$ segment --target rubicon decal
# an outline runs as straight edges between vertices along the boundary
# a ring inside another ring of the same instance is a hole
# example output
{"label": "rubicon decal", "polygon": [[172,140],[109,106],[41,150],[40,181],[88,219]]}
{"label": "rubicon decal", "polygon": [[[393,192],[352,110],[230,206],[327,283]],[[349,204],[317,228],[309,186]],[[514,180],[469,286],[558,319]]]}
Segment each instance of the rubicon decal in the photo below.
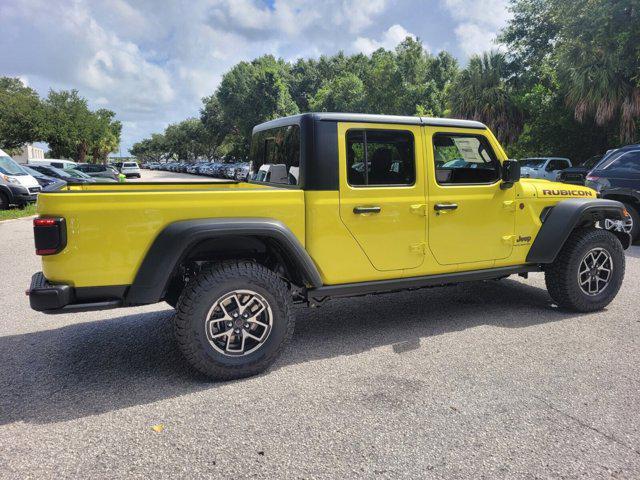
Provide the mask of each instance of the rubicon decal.
{"label": "rubicon decal", "polygon": [[542,190],[543,195],[558,196],[574,196],[591,197],[593,196],[593,192],[589,190],[560,190],[552,189],[554,190],[546,189]]}

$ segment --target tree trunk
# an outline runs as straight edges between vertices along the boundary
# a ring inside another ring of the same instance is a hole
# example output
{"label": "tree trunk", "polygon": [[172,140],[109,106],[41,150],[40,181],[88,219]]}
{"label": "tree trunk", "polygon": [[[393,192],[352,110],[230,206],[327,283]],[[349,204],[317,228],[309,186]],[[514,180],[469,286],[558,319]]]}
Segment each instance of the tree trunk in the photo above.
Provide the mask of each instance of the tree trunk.
{"label": "tree trunk", "polygon": [[86,143],[80,143],[77,148],[77,151],[75,161],[79,163],[81,163],[85,162],[87,151],[87,147]]}

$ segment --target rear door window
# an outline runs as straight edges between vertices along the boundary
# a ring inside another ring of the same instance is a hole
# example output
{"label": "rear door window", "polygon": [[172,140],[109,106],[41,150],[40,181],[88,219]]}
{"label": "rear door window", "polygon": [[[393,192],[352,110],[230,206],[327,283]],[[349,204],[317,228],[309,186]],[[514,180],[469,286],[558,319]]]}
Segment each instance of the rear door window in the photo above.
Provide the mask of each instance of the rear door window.
{"label": "rear door window", "polygon": [[392,186],[413,185],[415,181],[415,165],[414,142],[413,134],[408,131],[371,129],[369,130],[349,130],[346,135],[347,159],[347,181],[352,186]]}

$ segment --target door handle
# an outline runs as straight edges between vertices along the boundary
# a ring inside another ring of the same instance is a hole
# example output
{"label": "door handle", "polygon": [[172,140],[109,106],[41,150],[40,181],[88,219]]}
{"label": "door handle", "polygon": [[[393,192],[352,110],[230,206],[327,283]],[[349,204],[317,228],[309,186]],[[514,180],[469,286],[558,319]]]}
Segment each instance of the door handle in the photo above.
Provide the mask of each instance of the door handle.
{"label": "door handle", "polygon": [[356,214],[380,213],[382,207],[378,206],[358,206],[353,208],[353,213]]}
{"label": "door handle", "polygon": [[449,203],[451,204],[435,204],[434,206],[434,210],[439,211],[445,211],[456,210],[458,207],[458,205],[454,203]]}

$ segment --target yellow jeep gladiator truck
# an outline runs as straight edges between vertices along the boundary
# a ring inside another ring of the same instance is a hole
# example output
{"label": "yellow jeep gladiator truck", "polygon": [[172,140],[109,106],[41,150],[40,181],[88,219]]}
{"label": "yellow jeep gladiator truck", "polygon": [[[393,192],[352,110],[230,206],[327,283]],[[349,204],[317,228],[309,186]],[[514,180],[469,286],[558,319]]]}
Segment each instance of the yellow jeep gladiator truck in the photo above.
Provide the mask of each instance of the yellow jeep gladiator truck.
{"label": "yellow jeep gladiator truck", "polygon": [[602,309],[613,300],[623,281],[629,234],[596,228],[604,219],[622,223],[628,214],[620,202],[600,199],[590,188],[521,178],[518,163],[508,158],[491,131],[481,123],[463,120],[314,112],[275,120],[254,127],[251,151],[252,170],[248,182],[85,184],[39,194],[34,230],[36,253],[42,256],[42,272],[34,274],[29,292],[31,308],[46,313],[64,313],[166,302],[175,308],[175,332],[178,345],[191,365],[213,379],[237,379],[263,371],[277,358],[294,331],[293,303],[317,305],[329,299],[492,279],[543,270],[550,295],[560,307],[583,312]]}

